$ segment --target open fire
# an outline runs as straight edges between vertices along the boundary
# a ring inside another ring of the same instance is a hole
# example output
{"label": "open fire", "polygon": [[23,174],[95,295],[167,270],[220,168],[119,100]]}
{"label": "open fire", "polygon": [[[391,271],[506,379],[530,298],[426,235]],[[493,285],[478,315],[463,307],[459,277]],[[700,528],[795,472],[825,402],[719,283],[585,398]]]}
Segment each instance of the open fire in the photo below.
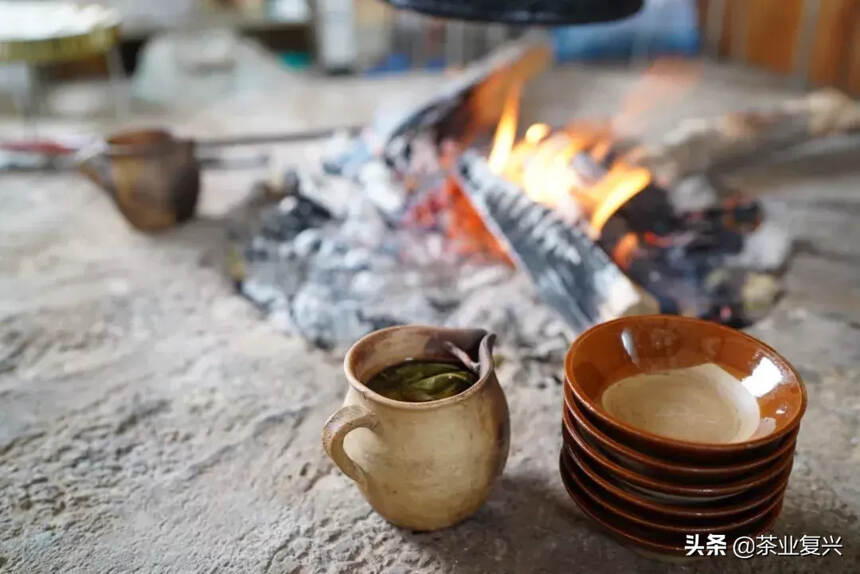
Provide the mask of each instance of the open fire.
{"label": "open fire", "polygon": [[546,124],[539,123],[531,125],[520,140],[515,142],[520,89],[517,85],[507,96],[502,117],[497,128],[488,160],[491,170],[520,185],[525,193],[534,201],[559,210],[573,222],[582,215],[586,216],[593,236],[598,237],[606,222],[621,206],[646,187],[651,179],[649,170],[628,164],[624,159],[610,156],[612,141],[609,127],[579,122],[554,131]]}
{"label": "open fire", "polygon": [[[734,325],[748,324],[761,312],[761,301],[772,302],[778,290],[773,276],[737,266],[734,261],[745,248],[747,236],[755,232],[762,221],[762,211],[755,201],[730,196],[696,211],[676,209],[671,191],[656,184],[649,169],[636,161],[640,148],[618,145],[611,122],[577,121],[556,130],[545,123],[532,124],[518,137],[518,111],[521,86],[515,82],[507,93],[500,118],[486,157],[486,170],[476,180],[474,166],[482,160],[467,153],[468,166],[457,180],[465,194],[475,200],[475,189],[511,184],[503,195],[509,197],[512,187],[535,204],[548,208],[577,234],[566,238],[571,243],[559,245],[558,225],[553,225],[552,241],[534,235],[528,240],[511,241],[511,234],[542,219],[542,211],[523,207],[507,230],[501,221],[511,216],[477,200],[477,210],[508,256],[527,269],[546,299],[555,300],[557,310],[564,315],[570,305],[581,307],[566,318],[578,329],[618,314],[658,310],[703,317]],[[576,252],[571,261],[555,263],[556,269],[546,268],[549,250]],[[454,220],[456,233],[475,235],[475,224],[461,225],[469,219],[462,215]],[[612,284],[594,282],[586,275],[600,272],[613,278]],[[636,296],[623,284],[628,277],[638,286]],[[495,196],[489,203],[512,203]],[[598,250],[588,249],[588,241],[600,246]],[[585,270],[580,260],[592,257]],[[612,258],[603,263],[600,250]]]}
{"label": "open fire", "polygon": [[701,174],[723,161],[764,148],[792,144],[860,125],[860,115],[851,102],[823,94],[781,104],[774,109],[741,113],[683,126],[683,134],[670,133],[657,145],[637,146],[629,125],[649,102],[635,98],[612,120],[577,121],[565,126],[517,125],[522,82],[548,60],[547,46],[525,42],[494,53],[412,108],[384,114],[358,137],[330,147],[317,166],[302,166],[273,200],[248,208],[233,231],[233,275],[240,290],[264,309],[277,325],[326,347],[349,342],[380,326],[413,322],[455,326],[479,323],[543,357],[550,342],[553,352],[563,352],[566,337],[595,323],[625,314],[659,311],[702,317],[742,326],[766,314],[779,293],[779,274],[791,250],[786,231],[771,223],[759,202],[713,188]]}

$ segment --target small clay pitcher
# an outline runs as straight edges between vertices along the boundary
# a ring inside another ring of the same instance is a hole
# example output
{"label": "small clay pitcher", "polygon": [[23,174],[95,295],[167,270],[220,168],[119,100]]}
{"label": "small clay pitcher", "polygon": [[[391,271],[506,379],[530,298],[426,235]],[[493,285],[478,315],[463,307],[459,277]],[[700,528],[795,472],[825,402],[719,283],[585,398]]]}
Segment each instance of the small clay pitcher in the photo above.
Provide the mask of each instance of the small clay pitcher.
{"label": "small clay pitcher", "polygon": [[194,141],[174,137],[165,130],[153,129],[118,133],[108,138],[103,145],[94,150],[88,150],[80,165],[82,171],[110,194],[121,212],[133,226],[142,231],[155,231],[171,227],[190,218],[194,212],[200,188],[200,166],[195,156]]}
{"label": "small clay pitcher", "polygon": [[[341,470],[356,482],[367,500],[384,518],[401,527],[423,531],[434,530],[454,525],[474,513],[485,501],[497,476],[501,474],[507,458],[509,445],[509,417],[506,399],[496,377],[492,354],[493,335],[479,329],[448,329],[425,326],[400,326],[373,332],[355,343],[345,356],[344,367],[349,386],[342,408],[333,414],[325,424],[322,437],[325,450]],[[405,402],[389,399],[371,390],[362,383],[383,369],[410,360],[455,360],[445,346],[447,341],[462,349],[478,364],[479,380],[462,393],[443,399],[425,402]]]}

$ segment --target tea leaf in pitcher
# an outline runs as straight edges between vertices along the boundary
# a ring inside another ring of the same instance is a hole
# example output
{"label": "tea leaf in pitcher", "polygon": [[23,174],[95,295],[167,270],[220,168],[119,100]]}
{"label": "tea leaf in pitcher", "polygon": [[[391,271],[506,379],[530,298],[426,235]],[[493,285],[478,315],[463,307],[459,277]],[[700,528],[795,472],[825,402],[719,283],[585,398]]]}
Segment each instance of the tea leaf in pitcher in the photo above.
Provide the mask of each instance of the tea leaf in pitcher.
{"label": "tea leaf in pitcher", "polygon": [[424,377],[413,383],[408,384],[411,388],[423,390],[429,393],[434,393],[441,392],[442,390],[451,386],[466,388],[474,382],[474,378],[469,376],[469,373],[458,371]]}
{"label": "tea leaf in pitcher", "polygon": [[449,363],[438,363],[409,361],[385,369],[373,378],[383,380],[388,383],[392,383],[400,385],[409,385],[421,379],[439,374],[446,373],[459,370],[457,365]]}
{"label": "tea leaf in pitcher", "polygon": [[410,361],[386,368],[368,381],[367,386],[376,392],[391,399],[412,402],[423,402],[450,397],[464,391],[477,381],[477,377],[460,365],[452,363],[423,361]]}

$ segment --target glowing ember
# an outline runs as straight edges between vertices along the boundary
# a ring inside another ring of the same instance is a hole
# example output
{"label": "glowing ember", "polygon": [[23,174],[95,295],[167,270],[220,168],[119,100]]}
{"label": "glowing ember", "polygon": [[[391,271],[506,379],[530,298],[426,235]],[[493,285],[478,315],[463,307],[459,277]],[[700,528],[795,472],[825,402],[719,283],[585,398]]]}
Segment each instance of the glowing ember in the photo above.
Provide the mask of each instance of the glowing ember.
{"label": "glowing ember", "polygon": [[618,241],[612,254],[613,260],[623,269],[628,269],[632,263],[636,250],[639,246],[639,242],[636,234],[632,232],[628,232]]}
{"label": "glowing ember", "polygon": [[[629,165],[619,159],[606,168],[601,164],[609,155],[612,145],[611,134],[606,126],[590,124],[574,124],[554,132],[545,124],[533,124],[527,129],[523,138],[516,142],[519,89],[518,84],[508,94],[495,135],[489,158],[491,170],[520,185],[532,200],[577,216],[585,214],[595,235],[599,235],[609,218],[622,206],[651,182],[651,175],[646,169]],[[576,165],[579,154],[587,154],[591,173],[584,174]]]}

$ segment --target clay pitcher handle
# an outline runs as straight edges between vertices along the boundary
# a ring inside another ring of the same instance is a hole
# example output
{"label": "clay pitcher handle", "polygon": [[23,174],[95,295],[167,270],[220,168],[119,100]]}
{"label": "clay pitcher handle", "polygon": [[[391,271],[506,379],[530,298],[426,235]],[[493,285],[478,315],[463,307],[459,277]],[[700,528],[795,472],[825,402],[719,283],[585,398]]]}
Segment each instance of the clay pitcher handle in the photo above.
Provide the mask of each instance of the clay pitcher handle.
{"label": "clay pitcher handle", "polygon": [[348,456],[343,447],[343,440],[349,432],[358,428],[365,428],[372,429],[379,423],[376,415],[361,406],[356,405],[344,406],[334,413],[326,422],[323,429],[322,438],[323,445],[328,455],[343,473],[356,482],[362,487],[366,487],[367,479],[364,470]]}

